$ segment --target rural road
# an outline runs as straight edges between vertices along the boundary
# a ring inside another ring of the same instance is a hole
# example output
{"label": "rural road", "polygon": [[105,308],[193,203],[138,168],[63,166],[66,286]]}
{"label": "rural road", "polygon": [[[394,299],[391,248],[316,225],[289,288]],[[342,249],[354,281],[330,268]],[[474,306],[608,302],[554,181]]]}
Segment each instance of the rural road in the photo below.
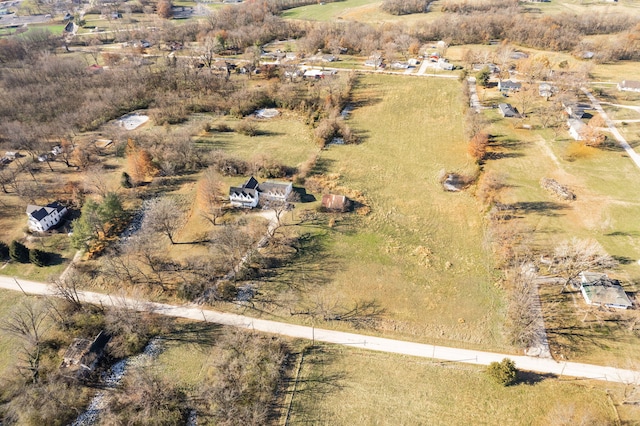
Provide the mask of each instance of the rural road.
{"label": "rural road", "polygon": [[[462,349],[403,341],[344,332],[335,331],[254,318],[230,313],[224,313],[203,309],[195,305],[178,306],[108,295],[92,292],[81,292],[80,297],[84,302],[106,306],[114,306],[143,311],[149,311],[162,315],[208,322],[286,336],[361,348],[369,350],[456,362],[480,365],[487,365],[492,362],[501,360],[506,357],[511,358],[519,369],[555,375],[623,383],[640,383],[640,371],[627,370],[611,367],[569,362],[558,362],[548,359]],[[38,295],[51,295],[51,288],[45,284],[4,276],[0,276],[0,288]]]}

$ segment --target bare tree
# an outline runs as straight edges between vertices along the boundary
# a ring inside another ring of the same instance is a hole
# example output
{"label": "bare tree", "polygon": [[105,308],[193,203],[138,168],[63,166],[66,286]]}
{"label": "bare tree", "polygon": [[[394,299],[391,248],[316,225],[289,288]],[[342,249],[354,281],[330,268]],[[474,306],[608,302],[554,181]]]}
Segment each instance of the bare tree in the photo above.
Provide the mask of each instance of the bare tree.
{"label": "bare tree", "polygon": [[596,240],[572,238],[574,239],[562,241],[555,249],[551,268],[556,274],[564,279],[564,281],[561,291],[562,292],[578,277],[581,272],[592,270],[601,270],[613,268],[617,266],[617,262],[605,252],[601,245]]}
{"label": "bare tree", "polygon": [[521,348],[527,348],[537,341],[539,336],[541,322],[539,320],[537,288],[533,281],[536,275],[531,273],[526,269],[528,266],[525,262],[511,269],[508,281],[510,281],[511,287],[507,314],[508,334],[511,343]]}
{"label": "bare tree", "polygon": [[198,190],[198,201],[201,216],[215,226],[217,219],[223,216],[226,212],[223,202],[222,182],[220,176],[213,168],[209,168],[204,173],[199,183]]}
{"label": "bare tree", "polygon": [[0,329],[9,334],[18,337],[21,341],[20,356],[26,366],[21,366],[21,370],[26,371],[25,375],[34,383],[38,383],[39,377],[41,356],[44,344],[44,337],[49,328],[46,320],[48,316],[48,312],[44,304],[31,301],[23,301],[0,325]]}
{"label": "bare tree", "polygon": [[164,197],[166,198],[157,198],[150,203],[145,213],[145,217],[143,223],[143,227],[163,234],[167,236],[172,244],[176,244],[174,237],[183,223],[184,215],[181,209],[173,198]]}
{"label": "bare tree", "polygon": [[59,278],[53,280],[51,284],[55,295],[63,299],[76,309],[82,309],[82,302],[80,298],[79,291],[80,287],[85,284],[90,278],[80,272],[72,264],[66,272]]}
{"label": "bare tree", "polygon": [[243,259],[251,248],[254,242],[252,237],[241,227],[232,225],[226,225],[221,227],[213,233],[211,239],[213,252],[223,258],[226,264],[231,266],[232,271],[237,272],[240,268]]}

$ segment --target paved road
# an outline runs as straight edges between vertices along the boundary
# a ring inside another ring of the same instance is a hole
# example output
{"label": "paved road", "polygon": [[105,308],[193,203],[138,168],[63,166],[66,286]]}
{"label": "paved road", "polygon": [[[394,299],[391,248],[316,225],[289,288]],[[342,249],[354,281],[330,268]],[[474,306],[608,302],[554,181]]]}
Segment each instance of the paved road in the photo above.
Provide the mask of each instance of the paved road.
{"label": "paved road", "polygon": [[[267,320],[257,319],[245,316],[202,309],[195,305],[176,306],[90,292],[83,292],[79,295],[83,301],[104,306],[118,306],[141,311],[150,311],[163,315],[220,324],[292,337],[361,348],[370,350],[480,365],[487,365],[492,362],[508,357],[515,361],[518,368],[536,372],[624,383],[640,383],[640,371],[635,371],[603,366],[568,362],[558,362],[548,359],[529,357],[437,346],[322,329]],[[30,294],[51,295],[51,290],[46,284],[0,276],[0,288],[24,292]]]}
{"label": "paved road", "polygon": [[588,97],[594,109],[601,115],[608,127],[610,131],[613,135],[620,145],[634,162],[639,169],[640,167],[640,157],[628,143],[626,140],[615,126],[614,122],[611,120],[603,109],[600,103],[591,93],[588,89],[582,88],[583,93]]}

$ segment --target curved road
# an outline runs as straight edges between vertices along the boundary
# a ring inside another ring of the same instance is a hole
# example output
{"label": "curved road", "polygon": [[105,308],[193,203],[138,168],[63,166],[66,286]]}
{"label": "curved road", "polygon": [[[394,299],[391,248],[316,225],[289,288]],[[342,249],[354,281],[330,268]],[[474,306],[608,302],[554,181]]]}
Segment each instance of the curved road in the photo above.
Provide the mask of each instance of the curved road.
{"label": "curved road", "polygon": [[[92,292],[81,292],[80,296],[83,301],[104,306],[114,306],[141,311],[148,311],[163,315],[221,324],[257,331],[342,345],[358,347],[365,349],[456,362],[483,365],[508,357],[515,361],[517,368],[543,373],[631,384],[640,384],[640,371],[628,370],[604,366],[567,362],[557,362],[551,359],[547,359],[445,347],[329,330],[260,319],[234,314],[205,310],[195,305],[178,306],[108,295]],[[52,295],[51,289],[46,284],[0,276],[0,288],[38,295]]]}

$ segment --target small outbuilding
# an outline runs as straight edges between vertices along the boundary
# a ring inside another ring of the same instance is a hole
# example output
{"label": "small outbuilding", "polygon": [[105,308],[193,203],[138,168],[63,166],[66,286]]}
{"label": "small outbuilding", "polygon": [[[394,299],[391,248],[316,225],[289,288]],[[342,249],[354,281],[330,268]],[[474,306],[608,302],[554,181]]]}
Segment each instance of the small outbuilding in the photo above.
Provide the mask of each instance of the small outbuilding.
{"label": "small outbuilding", "polygon": [[105,348],[111,337],[102,331],[92,340],[88,339],[80,339],[76,338],[71,344],[64,354],[60,369],[64,371],[67,371],[79,376],[92,372],[102,356]]}
{"label": "small outbuilding", "polygon": [[580,275],[582,283],[580,289],[584,299],[587,304],[601,306],[618,309],[627,309],[631,307],[632,303],[624,290],[618,280],[611,279],[605,274],[596,274],[588,272],[582,272]]}
{"label": "small outbuilding", "polygon": [[322,207],[328,210],[340,212],[346,212],[351,209],[352,203],[347,197],[342,195],[328,194],[324,194],[322,198]]}

